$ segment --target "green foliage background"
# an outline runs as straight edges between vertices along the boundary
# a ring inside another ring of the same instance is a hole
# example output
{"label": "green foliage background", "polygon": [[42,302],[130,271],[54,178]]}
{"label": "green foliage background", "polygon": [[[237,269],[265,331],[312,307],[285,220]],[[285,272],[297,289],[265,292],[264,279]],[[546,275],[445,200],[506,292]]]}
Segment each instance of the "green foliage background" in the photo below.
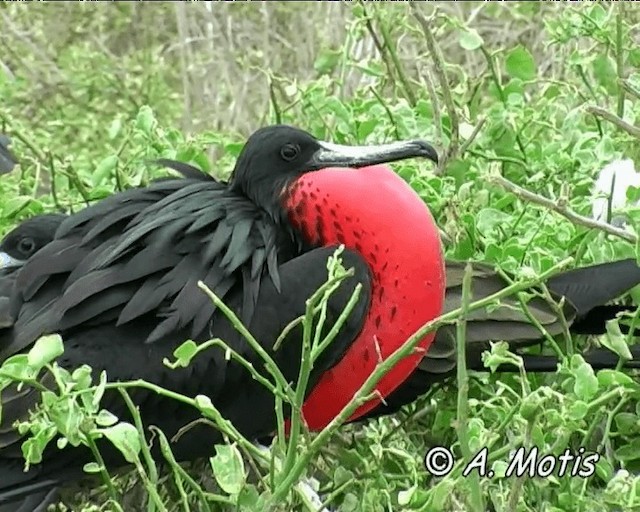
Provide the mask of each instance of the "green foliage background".
{"label": "green foliage background", "polygon": [[[163,172],[146,163],[159,155],[191,162],[220,177],[228,173],[246,135],[259,126],[275,122],[293,123],[334,142],[360,144],[419,137],[434,141],[444,152],[459,137],[459,150],[440,173],[426,162],[404,162],[393,166],[427,202],[447,238],[447,257],[490,261],[518,275],[543,272],[569,255],[578,265],[636,256],[637,249],[630,243],[572,223],[553,212],[525,202],[490,181],[496,171],[513,182],[589,217],[593,178],[606,163],[624,157],[638,160],[638,139],[588,110],[591,105],[604,108],[633,126],[640,111],[638,25],[640,10],[635,4],[595,2],[568,6],[548,3],[422,3],[415,9],[428,18],[444,65],[442,72],[415,13],[408,4],[346,3],[229,3],[1,4],[0,129],[11,135],[22,165],[16,173],[0,178],[0,234],[24,218],[57,208],[72,212],[117,190],[139,185]],[[578,358],[568,359],[555,375],[521,377],[478,374],[470,382],[468,431],[472,452],[487,446],[497,476],[473,482],[456,472],[444,479],[425,473],[422,458],[429,447],[443,444],[461,455],[454,428],[457,415],[455,381],[433,392],[397,416],[343,429],[310,467],[328,507],[345,512],[360,510],[475,510],[470,488],[480,485],[487,509],[519,511],[640,510],[640,488],[635,473],[640,465],[639,384],[619,372],[595,373]],[[546,454],[584,446],[603,454],[593,477],[500,478],[510,450],[533,444]],[[292,495],[282,509],[306,510]],[[447,89],[456,112],[454,118],[447,106]],[[628,209],[634,224],[639,213]],[[84,493],[75,501],[88,502]]]}

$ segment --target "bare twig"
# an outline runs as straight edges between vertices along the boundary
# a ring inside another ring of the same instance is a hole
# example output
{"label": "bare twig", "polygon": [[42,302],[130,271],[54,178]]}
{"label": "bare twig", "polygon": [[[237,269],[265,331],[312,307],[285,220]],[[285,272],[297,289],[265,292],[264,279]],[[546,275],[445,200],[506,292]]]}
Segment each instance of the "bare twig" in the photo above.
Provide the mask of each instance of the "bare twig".
{"label": "bare twig", "polygon": [[464,143],[460,146],[459,154],[462,155],[466,152],[476,138],[486,121],[486,117],[480,117],[477,122],[475,127],[468,139],[466,139]]}
{"label": "bare twig", "polygon": [[449,84],[444,66],[444,59],[431,29],[430,21],[425,18],[414,3],[410,3],[413,14],[422,28],[425,36],[427,47],[432,58],[434,72],[440,84],[443,98],[450,120],[451,131],[450,136],[450,143],[444,156],[438,164],[438,169],[441,173],[449,160],[453,158],[458,154],[459,146],[459,121],[456,109],[451,94]]}
{"label": "bare twig", "polygon": [[640,139],[640,128],[637,127],[628,123],[616,115],[598,106],[591,105],[586,107],[587,111],[595,116],[600,117],[607,121],[608,121],[627,133],[636,138]]}
{"label": "bare twig", "polygon": [[527,190],[519,186],[499,175],[491,175],[487,177],[488,181],[499,185],[515,195],[521,199],[534,203],[560,214],[575,224],[581,225],[590,228],[597,229],[635,244],[638,240],[637,235],[603,222],[597,221],[588,217],[583,216],[575,212],[562,204]]}
{"label": "bare twig", "polygon": [[[412,88],[405,71],[396,52],[394,47],[395,43],[391,38],[387,27],[381,19],[369,12],[365,2],[360,2],[365,16],[366,27],[374,42],[377,49],[380,54],[391,77],[394,77],[394,72],[404,91],[405,96],[411,106],[415,106],[417,101],[416,96]],[[378,36],[373,25],[373,20],[377,21],[382,35],[382,40]]]}
{"label": "bare twig", "polygon": [[623,23],[622,23],[624,3],[620,3],[613,6],[616,10],[616,43],[615,47],[616,61],[616,71],[618,80],[617,114],[621,119],[624,115],[624,109],[625,91],[623,87],[621,87],[620,82],[624,77],[624,57],[623,34]]}
{"label": "bare twig", "polygon": [[389,107],[384,100],[378,93],[373,86],[369,86],[369,89],[379,102],[385,110],[390,122],[394,129],[395,138],[399,139],[401,138],[398,130],[398,126],[394,116]]}
{"label": "bare twig", "polygon": [[618,84],[624,89],[626,93],[638,100],[640,100],[640,91],[633,86],[627,79],[623,79],[618,81]]}
{"label": "bare twig", "polygon": [[426,83],[428,92],[433,108],[433,114],[435,127],[438,140],[442,140],[443,136],[440,103],[436,92],[435,85],[431,76],[430,70],[426,70],[424,74],[424,79]]}

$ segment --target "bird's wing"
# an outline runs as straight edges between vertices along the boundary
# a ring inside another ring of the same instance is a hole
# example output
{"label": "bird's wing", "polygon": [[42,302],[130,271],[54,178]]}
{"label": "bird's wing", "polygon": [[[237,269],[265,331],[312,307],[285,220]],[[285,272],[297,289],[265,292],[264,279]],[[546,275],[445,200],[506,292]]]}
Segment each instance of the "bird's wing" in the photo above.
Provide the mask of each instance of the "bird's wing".
{"label": "bird's wing", "polygon": [[[605,323],[619,312],[635,309],[627,306],[603,306],[640,283],[640,268],[633,259],[619,261],[575,269],[554,276],[545,283],[553,300],[565,299],[562,310],[571,334],[602,334],[605,330]],[[490,341],[507,341],[513,350],[544,341],[543,335],[531,319],[536,319],[552,336],[561,333],[564,327],[557,304],[551,304],[538,297],[527,302],[530,318],[521,310],[518,299],[509,296],[495,307],[469,313],[466,325],[465,347],[467,367],[474,370],[483,370],[482,353],[490,348]],[[439,329],[432,344],[417,368],[392,394],[385,398],[386,406],[379,406],[361,419],[392,413],[424,394],[433,385],[455,373],[457,361],[456,326],[447,325]],[[490,265],[472,262],[472,301],[491,295],[509,284]],[[445,313],[459,308],[462,303],[462,284],[466,262],[446,261],[446,282]],[[521,354],[527,371],[538,372],[555,371],[559,359],[553,355]],[[617,355],[605,349],[591,349],[582,355],[595,368],[615,368],[619,359]],[[628,367],[639,367],[640,349],[636,346],[631,346],[634,361],[627,363]],[[505,366],[498,371],[517,371],[516,367]]]}
{"label": "bird's wing", "polygon": [[[246,368],[234,360],[227,360],[223,348],[211,348],[193,360],[188,368],[169,369],[162,362],[163,354],[170,358],[173,348],[181,342],[146,345],[132,341],[117,354],[108,345],[128,330],[109,324],[94,329],[83,326],[83,336],[70,336],[70,345],[82,338],[87,346],[64,354],[70,368],[85,362],[96,369],[101,365],[106,367],[110,381],[141,378],[188,396],[203,394],[210,398],[222,415],[246,436],[263,436],[272,434],[276,424],[273,394],[250,375]],[[301,365],[301,327],[299,323],[289,330],[278,348],[272,347],[283,329],[305,313],[306,302],[327,279],[327,260],[336,247],[326,247],[308,251],[279,265],[280,286],[276,287],[271,279],[265,279],[260,289],[255,312],[247,327],[264,347],[284,374],[286,380],[295,382]],[[58,450],[54,445],[49,447],[41,464],[33,465],[26,473],[21,465],[11,465],[13,458],[21,456],[19,435],[11,426],[17,420],[24,419],[40,395],[39,391],[23,395],[13,388],[2,395],[3,409],[0,430],[0,502],[10,496],[19,498],[51,480],[55,486],[67,471],[82,474],[82,466],[90,454],[85,447]],[[367,263],[357,254],[346,249],[341,256],[345,269],[354,268],[354,273],[331,296],[327,304],[323,334],[328,334],[345,308],[357,284],[363,285],[359,301],[332,343],[327,347],[313,366],[307,388],[308,393],[324,372],[339,360],[361,330],[371,298],[371,280]],[[191,425],[172,441],[172,450],[177,460],[186,461],[201,458],[206,447],[222,441],[221,434],[209,425],[195,422],[202,415],[193,407],[145,390],[136,390],[135,401],[146,423],[158,426],[170,439],[187,424]],[[262,359],[223,316],[222,312],[216,311],[212,336],[225,340],[239,354],[251,363],[254,370],[268,377]],[[107,390],[100,405],[125,422],[130,414],[116,391]],[[121,454],[108,443],[97,440],[105,465],[111,469],[124,463]],[[242,302],[242,296],[235,293],[230,302]],[[157,455],[158,446],[155,442],[151,452]]]}
{"label": "bird's wing", "polygon": [[[536,320],[552,337],[563,332],[565,320],[570,327],[576,322],[589,327],[589,333],[603,333],[605,321],[614,316],[617,311],[601,310],[602,306],[623,294],[640,282],[640,268],[633,259],[618,261],[574,269],[558,274],[545,283],[556,304],[552,304],[540,297],[534,297],[526,303],[530,317],[522,310],[517,297],[504,298],[498,306],[474,311],[468,315],[465,340],[470,361],[475,365],[481,364],[481,353],[489,348],[489,341],[508,341],[512,347],[522,347],[539,342],[544,337],[532,319]],[[452,371],[456,363],[455,327],[447,326],[437,331],[436,338],[419,367],[426,372],[440,374]],[[509,284],[488,265],[472,263],[472,301],[487,297]],[[446,261],[446,285],[445,312],[459,308],[462,302],[462,278],[464,274],[465,262]],[[558,304],[564,298],[562,311],[564,319],[559,315]]]}
{"label": "bird's wing", "polygon": [[[563,319],[558,313],[558,306],[550,303],[541,297],[532,297],[526,302],[527,312],[523,311],[521,304],[517,297],[506,297],[497,305],[472,311],[467,316],[465,340],[470,357],[477,360],[481,353],[489,348],[489,342],[502,340],[515,343],[521,346],[537,343],[543,335],[532,319],[536,320],[549,334],[554,335],[561,333],[564,327]],[[445,326],[437,331],[435,339],[418,367],[427,373],[442,374],[454,371],[457,358],[456,353],[455,326]],[[504,288],[510,284],[488,264],[472,263],[471,302],[485,298]],[[446,278],[445,313],[459,308],[462,303],[462,282],[465,270],[466,262],[446,261]],[[566,298],[562,311],[567,323],[571,324],[578,313],[570,300]],[[555,300],[560,298],[551,293]]]}
{"label": "bird's wing", "polygon": [[156,182],[143,189],[134,189],[115,195],[70,217],[59,229],[56,239],[30,259],[19,274],[12,308],[17,317],[12,340],[0,350],[0,360],[23,349],[44,333],[69,331],[80,326],[111,322],[123,325],[149,314],[157,325],[152,331],[144,334],[146,341],[153,342],[176,330],[188,328],[192,336],[196,336],[207,326],[214,309],[209,299],[196,287],[200,279],[222,299],[233,287],[242,284],[244,292],[242,312],[245,319],[250,318],[264,270],[277,285],[277,239],[280,234],[264,213],[248,200],[230,193],[224,186],[214,181],[180,179]]}

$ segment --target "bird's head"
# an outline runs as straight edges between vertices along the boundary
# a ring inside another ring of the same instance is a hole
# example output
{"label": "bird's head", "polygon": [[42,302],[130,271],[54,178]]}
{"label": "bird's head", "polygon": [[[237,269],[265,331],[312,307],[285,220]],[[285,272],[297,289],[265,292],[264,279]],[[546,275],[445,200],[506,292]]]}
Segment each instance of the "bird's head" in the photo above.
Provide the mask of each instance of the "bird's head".
{"label": "bird's head", "polygon": [[356,146],[340,145],[321,141],[303,130],[288,125],[274,125],[259,129],[250,136],[238,157],[230,182],[232,189],[245,195],[257,204],[272,214],[276,214],[278,207],[278,198],[287,185],[303,174],[331,167],[359,168],[416,157],[425,157],[435,162],[439,159],[435,149],[425,141],[419,140],[400,141],[382,145]]}
{"label": "bird's head", "polygon": [[61,214],[48,214],[44,215],[40,215],[24,221],[6,235],[0,243],[0,269],[4,269],[22,266],[27,260],[43,247],[52,241],[59,226],[67,217]]}

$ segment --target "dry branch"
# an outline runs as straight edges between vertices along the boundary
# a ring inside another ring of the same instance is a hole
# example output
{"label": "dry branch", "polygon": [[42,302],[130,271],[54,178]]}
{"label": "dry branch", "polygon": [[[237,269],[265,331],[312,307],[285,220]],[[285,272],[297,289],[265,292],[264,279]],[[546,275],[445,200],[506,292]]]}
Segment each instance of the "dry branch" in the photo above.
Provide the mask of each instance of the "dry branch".
{"label": "dry branch", "polygon": [[628,123],[616,115],[600,107],[595,106],[591,105],[586,107],[587,111],[595,116],[600,117],[616,126],[629,134],[634,137],[640,139],[640,128],[637,127]]}
{"label": "dry branch", "polygon": [[458,154],[459,146],[459,120],[453,99],[451,95],[450,88],[445,69],[443,56],[433,34],[430,21],[422,14],[414,3],[410,3],[411,8],[414,16],[423,29],[428,50],[432,58],[434,72],[439,81],[444,101],[450,120],[451,132],[449,145],[445,154],[438,165],[438,169],[441,173],[449,160],[453,158]]}
{"label": "dry branch", "polygon": [[602,231],[634,244],[638,241],[637,235],[603,222],[597,221],[579,214],[562,204],[527,190],[519,186],[499,175],[492,175],[487,178],[488,181],[499,185],[519,198],[539,205],[560,214],[575,224]]}

